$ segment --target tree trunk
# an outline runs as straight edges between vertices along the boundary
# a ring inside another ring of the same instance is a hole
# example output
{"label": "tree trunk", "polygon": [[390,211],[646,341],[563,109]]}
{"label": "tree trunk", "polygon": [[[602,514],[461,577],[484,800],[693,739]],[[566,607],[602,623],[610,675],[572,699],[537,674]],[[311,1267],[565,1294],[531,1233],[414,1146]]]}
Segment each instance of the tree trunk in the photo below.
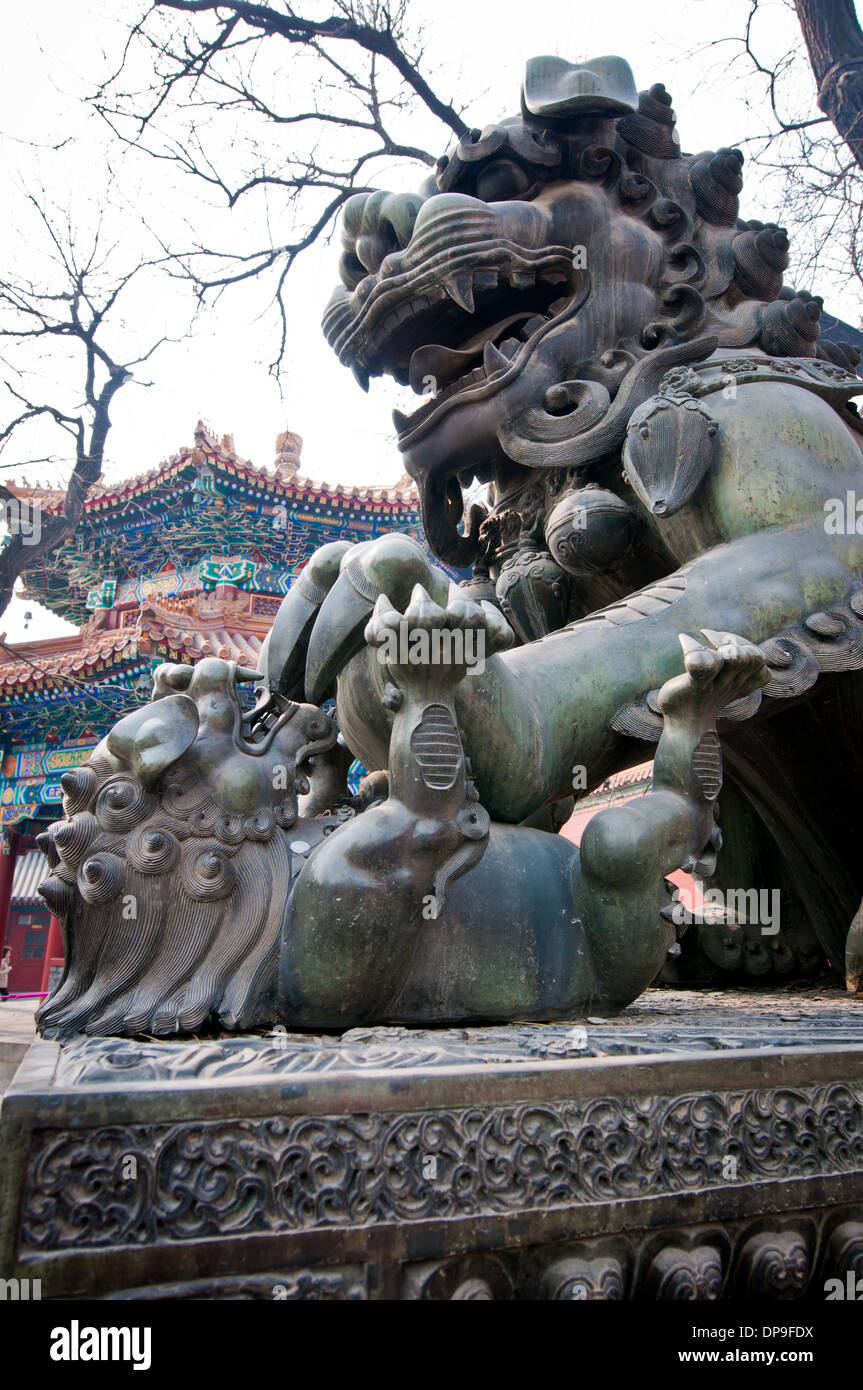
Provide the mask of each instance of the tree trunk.
{"label": "tree trunk", "polygon": [[848,146],[858,166],[863,170],[863,32],[857,18],[853,0],[796,0],[795,7],[807,47],[811,65],[818,87],[818,106],[830,119]]}

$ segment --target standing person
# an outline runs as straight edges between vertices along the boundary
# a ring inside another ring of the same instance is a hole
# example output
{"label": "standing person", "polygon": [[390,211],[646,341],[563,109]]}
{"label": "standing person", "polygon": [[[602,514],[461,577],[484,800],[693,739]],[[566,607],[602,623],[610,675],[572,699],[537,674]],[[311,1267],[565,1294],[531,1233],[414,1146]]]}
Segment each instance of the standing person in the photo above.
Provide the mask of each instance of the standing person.
{"label": "standing person", "polygon": [[9,993],[8,984],[12,968],[11,963],[11,947],[6,946],[3,950],[2,957],[0,960],[0,999],[4,999],[8,997]]}

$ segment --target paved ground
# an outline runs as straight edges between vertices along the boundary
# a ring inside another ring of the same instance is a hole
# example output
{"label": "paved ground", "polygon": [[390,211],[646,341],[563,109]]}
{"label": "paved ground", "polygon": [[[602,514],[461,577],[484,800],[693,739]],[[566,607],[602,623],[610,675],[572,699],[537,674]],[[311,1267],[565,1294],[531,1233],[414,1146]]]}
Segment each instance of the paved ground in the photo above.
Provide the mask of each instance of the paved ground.
{"label": "paved ground", "polygon": [[812,1021],[828,1017],[863,1027],[863,996],[850,996],[838,981],[826,975],[816,980],[766,986],[760,990],[744,985],[733,985],[723,989],[697,988],[686,989],[664,986],[651,988],[607,1024],[625,1027],[649,1026],[655,1024],[724,1024],[730,1021],[763,1024],[768,1027],[777,1022]]}
{"label": "paved ground", "polygon": [[41,1001],[40,997],[23,999],[9,998],[0,1002],[0,1042],[29,1042],[35,1034],[34,1016],[36,1009]]}
{"label": "paved ground", "polygon": [[41,999],[15,999],[9,998],[0,1002],[0,1097],[4,1093],[35,1035],[34,1014]]}

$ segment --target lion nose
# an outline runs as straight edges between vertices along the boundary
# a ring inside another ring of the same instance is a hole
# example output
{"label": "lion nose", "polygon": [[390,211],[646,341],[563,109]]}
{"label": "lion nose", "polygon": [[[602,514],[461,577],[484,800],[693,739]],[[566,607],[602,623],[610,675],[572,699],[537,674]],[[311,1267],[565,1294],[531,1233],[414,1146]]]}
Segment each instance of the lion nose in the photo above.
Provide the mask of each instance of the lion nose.
{"label": "lion nose", "polygon": [[441,193],[428,198],[419,210],[414,224],[414,240],[427,235],[452,234],[453,224],[457,223],[460,238],[464,233],[469,237],[472,230],[478,236],[487,236],[489,227],[493,221],[493,214],[486,203],[469,195],[458,193]]}
{"label": "lion nose", "polygon": [[340,265],[340,273],[343,283],[352,290],[367,273],[376,273],[387,255],[403,249],[410,242],[417,214],[423,202],[422,194],[395,194],[380,190],[369,194],[358,194],[347,201],[343,215],[343,236],[344,250]]}
{"label": "lion nose", "polygon": [[415,220],[409,256],[416,259],[426,259],[454,246],[463,247],[502,239],[516,243],[520,248],[537,249],[547,245],[551,229],[548,213],[535,202],[515,199],[490,202],[461,193],[441,193],[428,198],[422,205]]}

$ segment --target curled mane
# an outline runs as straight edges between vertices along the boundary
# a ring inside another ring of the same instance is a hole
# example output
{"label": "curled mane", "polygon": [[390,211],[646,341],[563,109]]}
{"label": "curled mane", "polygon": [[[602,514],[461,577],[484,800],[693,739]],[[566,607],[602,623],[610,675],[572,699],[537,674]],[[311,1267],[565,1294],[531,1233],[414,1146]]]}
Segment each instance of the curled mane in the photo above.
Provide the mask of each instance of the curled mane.
{"label": "curled mane", "polygon": [[297,820],[296,800],[290,794],[278,805],[245,817],[223,813],[208,791],[187,771],[172,768],[150,792],[131,771],[118,771],[96,753],[84,767],[63,776],[65,818],[39,838],[52,872],[40,890],[49,908],[62,921],[67,968],[59,988],[42,1004],[37,1021],[44,1036],[68,1032],[170,1034],[212,1027],[243,1029],[270,1023],[274,1014],[279,933],[293,862],[286,831]]}

